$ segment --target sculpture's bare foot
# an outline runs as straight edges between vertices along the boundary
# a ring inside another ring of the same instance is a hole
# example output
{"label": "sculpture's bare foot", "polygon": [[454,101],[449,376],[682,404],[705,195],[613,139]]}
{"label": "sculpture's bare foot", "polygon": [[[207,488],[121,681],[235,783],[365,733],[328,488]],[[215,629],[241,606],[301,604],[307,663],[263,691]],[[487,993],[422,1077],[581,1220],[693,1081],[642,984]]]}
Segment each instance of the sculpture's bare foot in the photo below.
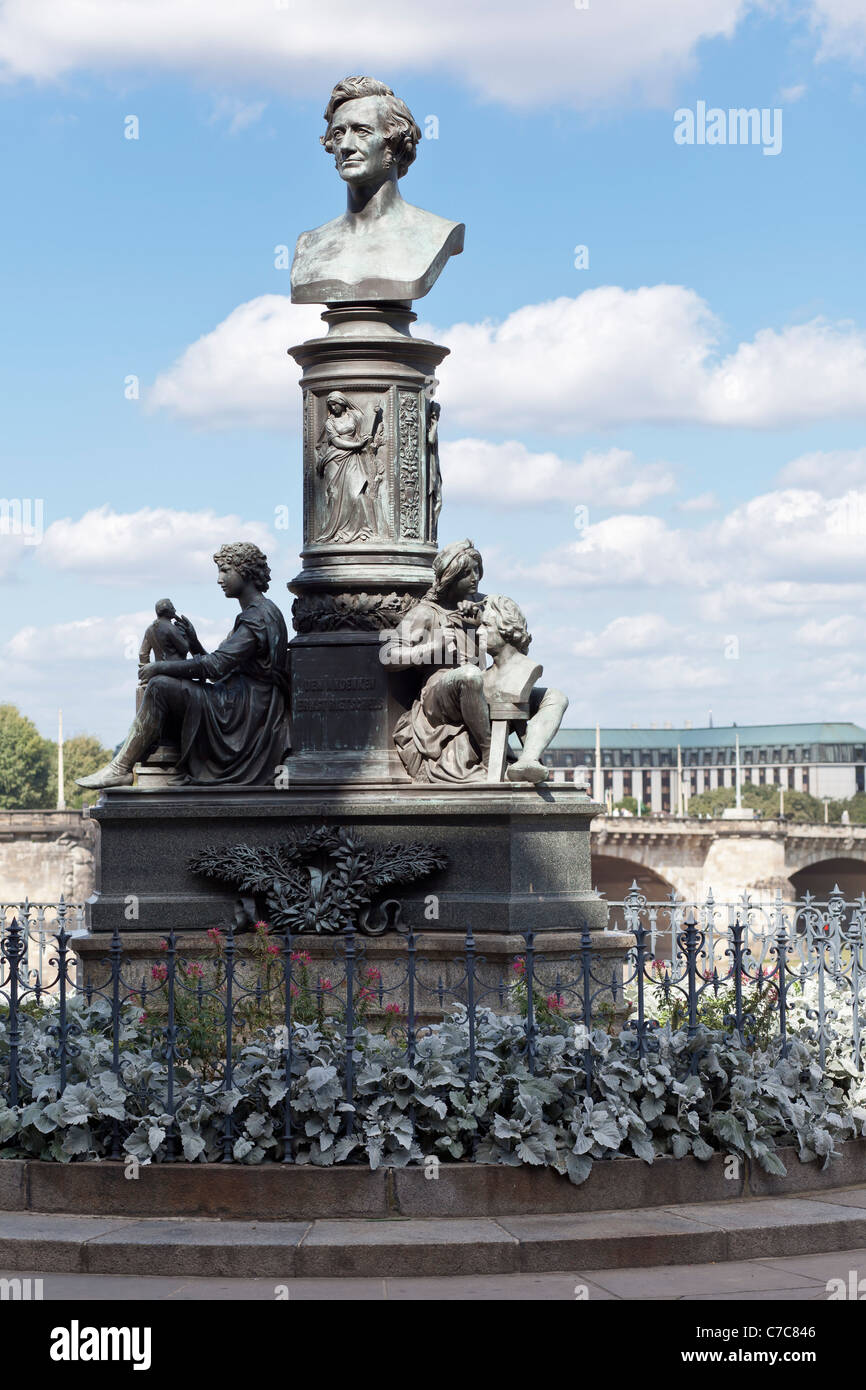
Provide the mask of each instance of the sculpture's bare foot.
{"label": "sculpture's bare foot", "polygon": [[120,786],[133,785],[133,775],[132,771],[124,769],[113,758],[107,765],[94,773],[76,780],[78,786],[88,789],[101,789]]}
{"label": "sculpture's bare foot", "polygon": [[538,761],[531,758],[519,758],[515,762],[510,764],[506,769],[505,775],[508,780],[517,781],[527,781],[537,784],[549,779],[550,770]]}

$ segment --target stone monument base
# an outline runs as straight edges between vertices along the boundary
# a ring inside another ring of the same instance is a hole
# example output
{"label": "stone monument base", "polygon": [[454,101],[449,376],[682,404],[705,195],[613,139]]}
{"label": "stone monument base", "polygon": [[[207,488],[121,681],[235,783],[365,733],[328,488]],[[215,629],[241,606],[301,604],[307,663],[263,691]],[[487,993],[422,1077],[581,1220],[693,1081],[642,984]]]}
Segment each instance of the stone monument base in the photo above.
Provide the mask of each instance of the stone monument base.
{"label": "stone monument base", "polygon": [[94,933],[198,931],[235,922],[239,893],[191,871],[188,860],[208,847],[273,843],[320,825],[349,829],[371,845],[417,844],[440,848],[447,866],[411,883],[382,891],[381,897],[400,902],[400,922],[418,931],[460,933],[568,932],[605,927],[608,905],[591,889],[590,822],[603,809],[573,787],[529,784],[413,785],[396,788],[386,783],[353,787],[337,783],[317,788],[217,787],[114,788],[102,792],[90,815],[100,826],[100,862],[96,893],[88,904],[89,924]]}

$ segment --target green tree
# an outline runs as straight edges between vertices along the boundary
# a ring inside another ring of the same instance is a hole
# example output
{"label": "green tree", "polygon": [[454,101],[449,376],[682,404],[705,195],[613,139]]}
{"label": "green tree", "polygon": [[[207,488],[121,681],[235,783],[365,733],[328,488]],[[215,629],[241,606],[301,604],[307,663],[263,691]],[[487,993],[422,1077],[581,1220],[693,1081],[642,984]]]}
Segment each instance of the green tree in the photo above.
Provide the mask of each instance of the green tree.
{"label": "green tree", "polygon": [[[784,815],[790,821],[804,823],[818,823],[824,821],[824,801],[808,793],[784,789]],[[740,789],[743,807],[759,812],[766,819],[776,818],[779,814],[779,787],[775,785],[755,786],[745,781]],[[689,814],[721,816],[723,810],[735,805],[735,792],[733,788],[718,788],[692,796],[689,800]],[[829,819],[838,823],[844,803],[830,802]]]}
{"label": "green tree", "polygon": [[[74,809],[86,804],[94,804],[100,793],[76,787],[76,778],[90,774],[105,764],[112,756],[112,750],[104,748],[96,736],[85,734],[64,740],[64,795],[67,808]],[[56,742],[52,746],[52,771],[49,785],[50,805],[56,805],[57,791],[57,771]]]}
{"label": "green tree", "polygon": [[0,809],[44,809],[51,806],[50,788],[53,744],[41,736],[35,725],[14,706],[0,704]]}
{"label": "green tree", "polygon": [[[629,796],[625,796],[615,804],[615,809],[625,810],[630,812],[636,816],[638,812],[638,804],[636,798]],[[643,803],[641,803],[641,814],[646,815],[650,813],[648,807]]]}

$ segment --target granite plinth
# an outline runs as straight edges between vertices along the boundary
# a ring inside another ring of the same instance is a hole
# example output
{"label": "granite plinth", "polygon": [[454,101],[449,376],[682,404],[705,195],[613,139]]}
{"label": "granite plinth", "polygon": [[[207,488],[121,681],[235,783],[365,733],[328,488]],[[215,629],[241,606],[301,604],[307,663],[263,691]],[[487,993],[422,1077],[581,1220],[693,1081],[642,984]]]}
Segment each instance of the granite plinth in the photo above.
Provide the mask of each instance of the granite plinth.
{"label": "granite plinth", "polygon": [[87,907],[93,932],[199,930],[232,922],[238,894],[190,871],[188,859],[208,846],[277,842],[292,833],[322,824],[349,827],[373,845],[413,842],[441,847],[448,867],[383,895],[401,902],[403,923],[419,931],[492,933],[579,931],[585,921],[593,931],[605,926],[609,907],[591,888],[590,823],[602,808],[571,787],[518,784],[479,784],[455,788],[412,784],[397,788],[386,783],[353,787],[336,783],[312,789],[294,785],[284,790],[248,787],[113,788],[104,792],[89,814],[100,826],[100,863],[96,893]]}

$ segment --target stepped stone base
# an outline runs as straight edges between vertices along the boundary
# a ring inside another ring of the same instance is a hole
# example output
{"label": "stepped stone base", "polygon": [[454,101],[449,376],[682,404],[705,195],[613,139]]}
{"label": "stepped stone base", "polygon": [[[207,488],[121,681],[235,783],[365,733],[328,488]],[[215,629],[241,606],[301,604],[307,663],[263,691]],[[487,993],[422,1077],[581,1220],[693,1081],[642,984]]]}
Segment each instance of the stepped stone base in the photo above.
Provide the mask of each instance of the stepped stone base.
{"label": "stepped stone base", "polygon": [[[0,1225],[0,1269],[128,1275],[165,1274],[237,1278],[372,1277],[483,1274],[611,1269],[777,1257],[866,1247],[866,1186],[822,1190],[807,1196],[765,1197],[621,1210],[457,1216],[406,1216],[372,1206],[362,1217],[247,1220],[153,1217],[53,1214],[17,1209],[7,1210]],[[237,1181],[247,1170],[234,1165],[225,1177]],[[387,1198],[384,1175],[374,1174]],[[94,1165],[70,1165],[65,1174]],[[120,1178],[128,1189],[139,1185]],[[0,1175],[0,1193],[8,1182]]]}

